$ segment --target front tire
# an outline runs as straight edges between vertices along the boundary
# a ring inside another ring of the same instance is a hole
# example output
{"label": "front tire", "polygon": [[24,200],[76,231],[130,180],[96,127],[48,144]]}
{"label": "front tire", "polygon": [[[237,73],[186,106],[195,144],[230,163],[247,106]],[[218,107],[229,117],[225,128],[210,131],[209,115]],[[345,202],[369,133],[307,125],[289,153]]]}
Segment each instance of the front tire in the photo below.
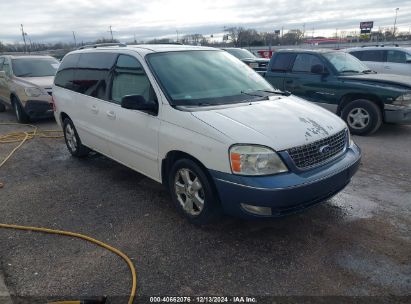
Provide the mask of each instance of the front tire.
{"label": "front tire", "polygon": [[372,134],[378,130],[382,123],[382,113],[379,107],[373,102],[369,100],[363,99],[359,99],[351,102],[344,107],[342,111],[341,116],[348,126],[352,134],[361,135],[368,135]]}
{"label": "front tire", "polygon": [[13,97],[12,100],[12,104],[13,108],[16,118],[19,123],[25,123],[29,122],[29,117],[24,110],[17,98]]}
{"label": "front tire", "polygon": [[67,147],[70,153],[75,157],[84,157],[88,155],[90,151],[90,149],[83,145],[79,137],[77,132],[71,119],[67,118],[65,118],[63,122],[63,131],[66,144]]}
{"label": "front tire", "polygon": [[221,205],[217,196],[209,179],[202,168],[195,162],[189,159],[180,159],[174,163],[169,173],[169,187],[172,198],[180,213],[182,213],[191,223],[199,225],[208,224],[215,221],[221,217],[222,213]]}

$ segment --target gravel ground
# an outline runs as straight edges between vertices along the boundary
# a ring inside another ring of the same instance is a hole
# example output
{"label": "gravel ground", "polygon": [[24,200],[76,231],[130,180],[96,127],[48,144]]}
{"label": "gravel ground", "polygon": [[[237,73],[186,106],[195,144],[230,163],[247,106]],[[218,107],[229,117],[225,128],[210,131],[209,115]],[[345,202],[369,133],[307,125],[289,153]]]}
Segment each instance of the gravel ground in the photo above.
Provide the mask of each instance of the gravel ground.
{"label": "gravel ground", "polygon": [[[107,158],[97,155],[81,160],[70,157],[62,139],[35,139],[25,144],[5,166],[0,169],[0,180],[6,185],[0,191],[0,222],[49,227],[80,232],[109,243],[127,253],[134,260],[138,276],[138,294],[142,302],[153,296],[195,296],[199,295],[244,296],[256,296],[260,299],[278,299],[277,303],[291,303],[313,301],[324,303],[342,301],[346,303],[353,299],[373,303],[410,303],[411,279],[411,126],[386,125],[371,137],[353,137],[363,150],[363,160],[360,169],[346,189],[333,198],[302,213],[284,218],[264,221],[249,221],[227,218],[212,226],[200,228],[190,224],[178,215],[167,193],[161,185]],[[0,270],[5,278],[5,282],[16,302],[32,302],[39,297],[63,299],[107,295],[110,302],[124,302],[129,292],[131,281],[127,265],[117,256],[83,241],[70,238],[6,230],[0,231]],[[35,123],[43,129],[57,129],[54,120]],[[0,113],[0,122],[15,121],[11,112]],[[1,145],[0,159],[4,158],[14,145]],[[0,134],[15,130],[16,126],[0,126]]]}

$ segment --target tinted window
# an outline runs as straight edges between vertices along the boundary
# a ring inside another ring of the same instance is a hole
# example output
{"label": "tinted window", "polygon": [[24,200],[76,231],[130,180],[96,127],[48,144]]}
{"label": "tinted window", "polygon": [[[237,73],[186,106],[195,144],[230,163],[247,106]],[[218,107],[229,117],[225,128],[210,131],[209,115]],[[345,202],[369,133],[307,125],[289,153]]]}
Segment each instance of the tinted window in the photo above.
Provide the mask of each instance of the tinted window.
{"label": "tinted window", "polygon": [[75,74],[74,85],[74,90],[79,93],[94,97],[101,99],[107,100],[107,85],[110,71],[114,64],[117,54],[113,53],[99,53],[84,53],[80,55],[80,57]]}
{"label": "tinted window", "polygon": [[383,60],[383,51],[379,50],[369,50],[367,51],[362,51],[361,61],[365,61],[382,62]]}
{"label": "tinted window", "polygon": [[406,63],[406,53],[402,51],[390,50],[388,50],[387,53],[387,62],[400,63]]}
{"label": "tinted window", "polygon": [[354,52],[350,52],[350,54],[354,56],[360,60],[362,60],[362,53],[364,53],[360,51],[356,51]]}
{"label": "tinted window", "polygon": [[279,53],[274,57],[273,62],[271,68],[272,71],[287,71],[289,68],[292,62],[295,57],[295,54],[285,53]]}
{"label": "tinted window", "polygon": [[17,59],[12,59],[12,67],[14,75],[18,77],[39,77],[54,76],[60,63],[56,59],[50,58],[19,58]]}
{"label": "tinted window", "polygon": [[120,55],[117,60],[117,62],[113,72],[112,88],[111,93],[111,100],[116,103],[120,104],[123,97],[129,95],[140,95],[144,97],[146,101],[156,101],[156,99],[148,77],[139,61],[135,58],[130,56],[124,55]]}
{"label": "tinted window", "polygon": [[309,54],[298,54],[296,57],[292,70],[294,72],[306,72],[310,73],[311,71],[312,66],[317,65],[323,65],[323,64],[317,56]]}
{"label": "tinted window", "polygon": [[59,86],[68,89],[73,90],[74,88],[74,74],[77,63],[79,59],[79,54],[70,54],[72,55],[65,56],[59,67],[59,69],[56,75],[54,82],[56,86]]}

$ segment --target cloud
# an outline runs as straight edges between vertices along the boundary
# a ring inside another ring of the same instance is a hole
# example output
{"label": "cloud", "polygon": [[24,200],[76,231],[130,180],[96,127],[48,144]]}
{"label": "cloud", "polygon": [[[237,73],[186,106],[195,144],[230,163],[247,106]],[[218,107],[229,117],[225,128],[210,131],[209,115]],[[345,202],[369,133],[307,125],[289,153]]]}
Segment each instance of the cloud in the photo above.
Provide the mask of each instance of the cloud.
{"label": "cloud", "polygon": [[317,34],[335,32],[335,29],[350,31],[359,27],[359,21],[375,20],[375,27],[393,27],[395,8],[400,7],[397,24],[403,30],[408,30],[411,25],[411,2],[403,0],[364,0],[360,1],[320,0],[303,1],[295,0],[228,0],[222,1],[200,0],[181,0],[177,1],[157,0],[146,1],[112,0],[95,1],[89,0],[57,0],[53,1],[39,0],[15,0],[9,2],[1,1],[0,6],[0,41],[12,42],[21,40],[20,23],[24,24],[25,30],[33,41],[41,42],[72,41],[72,31],[75,31],[78,41],[88,41],[109,36],[108,27],[112,25],[115,37],[125,40],[131,40],[135,36],[139,40],[176,35],[176,29],[182,34],[194,33],[209,34],[222,33],[224,26],[236,26],[251,27],[261,31],[271,31],[284,27],[284,29],[305,28],[309,33],[314,28]]}

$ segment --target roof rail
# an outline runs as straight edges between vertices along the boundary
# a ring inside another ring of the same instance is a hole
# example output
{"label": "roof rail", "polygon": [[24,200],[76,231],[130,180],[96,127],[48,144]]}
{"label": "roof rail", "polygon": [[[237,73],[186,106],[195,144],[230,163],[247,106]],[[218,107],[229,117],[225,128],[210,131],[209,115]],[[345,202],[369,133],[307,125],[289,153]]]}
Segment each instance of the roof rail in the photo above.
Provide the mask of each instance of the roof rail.
{"label": "roof rail", "polygon": [[367,47],[381,47],[390,46],[399,47],[399,44],[393,43],[388,43],[390,44],[385,44],[369,45],[363,45],[361,46],[362,48]]}
{"label": "roof rail", "polygon": [[113,46],[126,47],[127,45],[123,43],[101,43],[97,44],[94,44],[82,46],[78,48],[78,50],[85,49],[93,48],[104,47]]}

